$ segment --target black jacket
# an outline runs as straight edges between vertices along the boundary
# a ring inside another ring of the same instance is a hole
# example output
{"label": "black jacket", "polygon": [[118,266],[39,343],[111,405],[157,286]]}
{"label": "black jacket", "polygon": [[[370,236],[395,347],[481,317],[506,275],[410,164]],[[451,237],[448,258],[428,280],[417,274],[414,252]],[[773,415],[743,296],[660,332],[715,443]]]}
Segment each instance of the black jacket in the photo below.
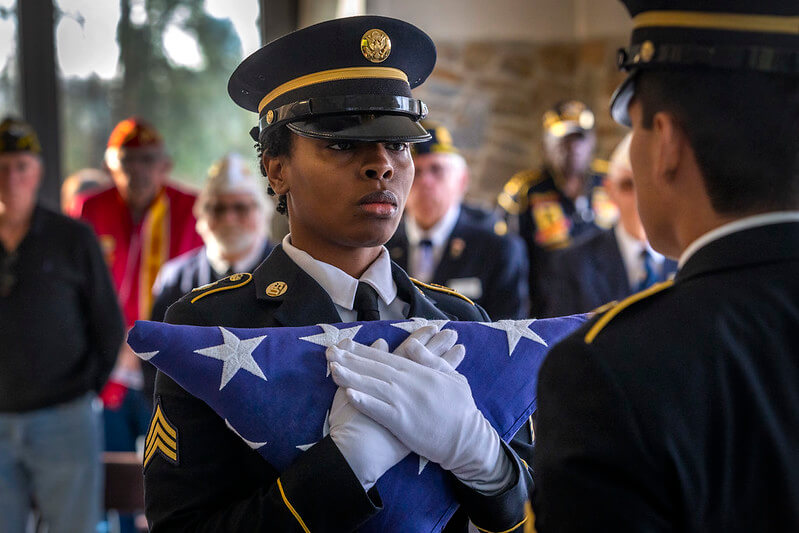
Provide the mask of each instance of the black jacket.
{"label": "black jacket", "polygon": [[[527,317],[529,309],[527,280],[528,264],[523,241],[516,235],[498,235],[493,231],[473,221],[470,214],[462,209],[458,219],[448,239],[440,261],[436,267],[432,282],[450,287],[457,290],[483,307],[494,320],[507,319],[519,319]],[[405,225],[401,223],[396,232],[386,245],[393,260],[404,269],[408,268],[409,243],[405,231]],[[477,292],[471,293],[472,286]]]}
{"label": "black jacket", "polygon": [[[551,278],[545,286],[546,302],[545,311],[542,316],[554,317],[589,312],[609,302],[626,298],[634,292],[629,283],[629,279],[614,230],[610,229],[592,235],[576,243],[571,247],[553,254],[551,258]],[[664,259],[658,281],[666,281],[676,270],[677,264],[674,260]]]}
{"label": "black jacket", "polygon": [[754,227],[724,237],[701,248],[684,265],[671,286],[634,296],[590,322],[551,350],[539,374],[535,509],[538,532],[627,531],[644,532],[790,532],[799,531],[799,222]]}
{"label": "black jacket", "polygon": [[93,231],[85,224],[41,207],[36,207],[27,234],[14,252],[10,253],[0,244],[0,274],[11,284],[10,292],[4,297],[0,294],[0,412],[22,412],[51,406],[71,400],[91,390],[100,391],[115,363],[124,335],[123,319],[109,273]]}
{"label": "black jacket", "polygon": [[[381,510],[382,503],[376,487],[366,493],[329,435],[307,451],[285,471],[279,472],[227,428],[223,420],[204,403],[188,394],[167,376],[159,372],[156,381],[156,395],[165,416],[177,431],[177,462],[170,462],[157,453],[145,468],[145,489],[146,512],[152,532],[199,531],[303,531],[293,513],[297,513],[311,531],[351,531]],[[234,289],[213,292],[191,303],[202,291],[188,295],[170,308],[166,318],[169,323],[239,327],[303,326],[341,321],[328,294],[277,246],[264,263],[253,272],[253,281]],[[477,524],[500,532],[513,527],[524,517],[523,503],[533,489],[529,471],[508,447],[517,475],[513,486],[497,496],[482,496],[452,479],[460,502]],[[410,303],[409,316],[442,319],[488,320],[484,311],[456,296],[414,285],[400,268],[393,264],[393,274],[400,298]],[[267,288],[275,282],[286,283],[286,292],[275,297],[267,296]],[[521,451],[529,454],[529,449],[520,444]]]}

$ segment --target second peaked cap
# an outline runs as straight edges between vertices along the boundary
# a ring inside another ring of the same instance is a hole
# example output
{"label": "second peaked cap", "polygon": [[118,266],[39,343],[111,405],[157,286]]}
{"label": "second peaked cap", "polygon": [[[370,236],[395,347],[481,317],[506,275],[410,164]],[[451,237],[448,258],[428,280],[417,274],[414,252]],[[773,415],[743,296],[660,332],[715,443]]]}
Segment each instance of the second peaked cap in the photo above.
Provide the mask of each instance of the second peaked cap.
{"label": "second peaked cap", "polygon": [[374,141],[394,141],[417,142],[430,137],[418,121],[428,114],[424,103],[412,97],[411,89],[422,83],[432,71],[436,57],[435,47],[429,36],[412,24],[392,18],[379,16],[358,16],[327,21],[292,32],[269,43],[245,59],[232,74],[228,86],[229,95],[239,106],[259,114],[259,137],[272,128],[285,124],[295,133],[308,137]]}

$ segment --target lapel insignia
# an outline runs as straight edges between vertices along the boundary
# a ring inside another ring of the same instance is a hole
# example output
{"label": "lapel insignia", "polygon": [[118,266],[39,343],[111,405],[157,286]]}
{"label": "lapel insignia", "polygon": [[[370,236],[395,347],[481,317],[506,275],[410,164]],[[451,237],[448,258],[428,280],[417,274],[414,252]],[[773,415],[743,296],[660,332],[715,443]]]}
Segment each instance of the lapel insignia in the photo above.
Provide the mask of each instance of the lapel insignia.
{"label": "lapel insignia", "polygon": [[166,417],[163,411],[160,396],[156,403],[155,409],[145,441],[144,465],[145,470],[157,452],[173,465],[179,465],[178,450],[178,433],[176,428]]}
{"label": "lapel insignia", "polygon": [[464,250],[466,245],[465,241],[461,238],[453,238],[450,244],[450,255],[452,259],[458,259],[462,254]]}
{"label": "lapel insignia", "polygon": [[278,297],[286,293],[288,286],[286,282],[280,281],[276,281],[267,286],[265,290],[266,295],[273,298]]}

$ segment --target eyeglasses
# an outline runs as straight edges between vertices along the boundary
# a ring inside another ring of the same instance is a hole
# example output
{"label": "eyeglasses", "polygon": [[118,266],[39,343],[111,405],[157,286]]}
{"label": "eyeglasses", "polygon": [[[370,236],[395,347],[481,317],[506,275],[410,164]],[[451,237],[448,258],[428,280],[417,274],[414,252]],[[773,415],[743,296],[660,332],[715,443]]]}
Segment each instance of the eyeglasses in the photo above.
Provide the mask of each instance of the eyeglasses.
{"label": "eyeglasses", "polygon": [[17,279],[13,269],[18,257],[17,253],[15,252],[7,255],[0,260],[0,297],[7,297],[11,292],[16,284]]}
{"label": "eyeglasses", "polygon": [[143,165],[150,166],[161,160],[163,157],[163,153],[159,152],[143,152],[141,153],[124,153],[119,159],[120,164],[124,167],[128,167],[138,163]]}
{"label": "eyeglasses", "polygon": [[247,217],[256,206],[254,202],[249,203],[239,202],[228,204],[221,203],[213,204],[207,204],[204,210],[214,218],[221,218],[225,216],[228,211],[232,211],[237,217],[242,218]]}

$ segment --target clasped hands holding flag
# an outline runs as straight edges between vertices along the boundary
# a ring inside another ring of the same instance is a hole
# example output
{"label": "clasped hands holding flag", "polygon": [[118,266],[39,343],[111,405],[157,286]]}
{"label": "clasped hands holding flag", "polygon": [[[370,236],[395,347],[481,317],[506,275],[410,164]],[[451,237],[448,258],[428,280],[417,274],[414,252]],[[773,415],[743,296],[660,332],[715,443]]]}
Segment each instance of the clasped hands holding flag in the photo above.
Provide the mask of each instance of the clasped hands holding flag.
{"label": "clasped hands holding flag", "polygon": [[456,343],[458,334],[452,329],[439,330],[434,326],[425,326],[412,334],[392,352],[388,351],[388,342],[379,338],[370,347],[346,339],[327,349],[326,354],[333,380],[338,386],[330,412],[330,435],[365,489],[371,488],[382,475],[412,451],[455,475],[464,484],[487,493],[500,491],[511,481],[512,464],[503,451],[499,436],[476,406],[467,379],[455,370],[465,357],[465,346]]}
{"label": "clasped hands holding flag", "polygon": [[[140,358],[150,361],[189,393],[209,405],[233,432],[281,473],[323,437],[328,434],[365,490],[377,488],[384,508],[359,529],[365,532],[387,531],[399,523],[415,531],[440,531],[459,506],[458,487],[447,482],[447,470],[465,486],[489,497],[499,496],[517,482],[517,464],[523,466],[507,444],[535,409],[537,374],[548,348],[585,322],[584,315],[556,319],[485,322],[414,319],[399,321],[368,321],[343,324],[249,329],[214,326],[191,326],[139,321],[131,331],[127,341]],[[153,439],[149,458],[160,451]]]}

